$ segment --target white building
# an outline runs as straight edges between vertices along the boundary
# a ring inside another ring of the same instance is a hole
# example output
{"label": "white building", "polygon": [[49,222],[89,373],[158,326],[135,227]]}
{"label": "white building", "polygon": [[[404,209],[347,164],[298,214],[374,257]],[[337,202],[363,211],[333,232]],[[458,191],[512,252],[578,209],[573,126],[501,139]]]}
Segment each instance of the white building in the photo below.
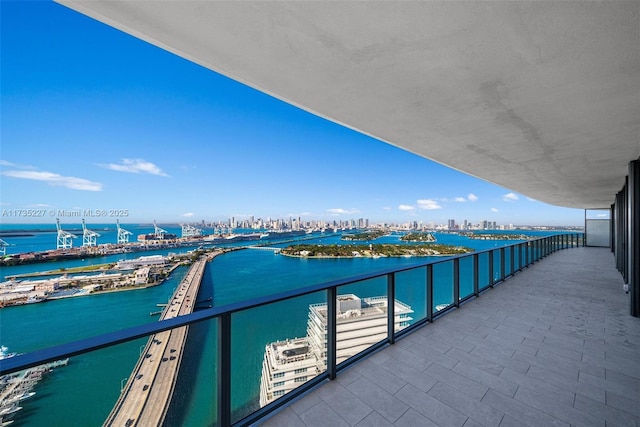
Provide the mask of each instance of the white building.
{"label": "white building", "polygon": [[136,270],[135,269],[134,278],[134,283],[135,285],[146,284],[148,281],[150,271],[150,267],[146,266],[148,267],[143,267]]}
{"label": "white building", "polygon": [[130,260],[121,260],[116,264],[115,269],[124,270],[129,270],[137,268],[135,267],[156,266],[163,266],[167,263],[167,258],[161,255],[152,255],[148,256],[142,256],[138,258]]}
{"label": "white building", "polygon": [[[326,342],[327,326],[327,303],[310,305],[307,327],[307,337],[274,342],[266,346],[262,372],[260,400],[260,405],[264,406],[326,370],[327,350]],[[353,294],[337,296],[337,342],[336,351],[337,363],[344,361],[387,337],[387,310],[388,298],[384,296],[361,299]],[[409,306],[396,300],[395,309],[394,330],[398,331],[406,327],[412,319],[409,315],[414,312]]]}

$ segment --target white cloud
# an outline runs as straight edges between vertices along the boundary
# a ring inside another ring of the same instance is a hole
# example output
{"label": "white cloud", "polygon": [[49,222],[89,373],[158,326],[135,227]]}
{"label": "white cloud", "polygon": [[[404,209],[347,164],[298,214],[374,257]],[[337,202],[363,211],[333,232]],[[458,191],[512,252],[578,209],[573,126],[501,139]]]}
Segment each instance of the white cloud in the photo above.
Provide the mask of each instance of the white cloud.
{"label": "white cloud", "polygon": [[191,217],[195,216],[195,213],[189,212],[182,214],[183,217]]}
{"label": "white cloud", "polygon": [[463,197],[455,197],[455,202],[466,202],[466,199]]}
{"label": "white cloud", "polygon": [[509,202],[510,201],[515,201],[519,199],[519,197],[514,193],[508,193],[504,195],[503,196],[503,201]]}
{"label": "white cloud", "polygon": [[26,169],[33,170],[38,169],[33,166],[29,165],[24,165],[18,164],[4,160],[0,160],[0,166],[8,167],[12,167],[20,169]]}
{"label": "white cloud", "polygon": [[529,197],[527,197],[527,200],[531,202],[537,202],[537,200]]}
{"label": "white cloud", "polygon": [[386,206],[382,208],[383,210],[387,211],[391,211],[392,209],[391,207],[387,206]]}
{"label": "white cloud", "polygon": [[418,206],[419,208],[429,210],[441,209],[442,208],[438,203],[436,200],[430,199],[420,199],[422,200],[417,200]]}
{"label": "white cloud", "polygon": [[468,200],[474,202],[478,200],[478,198],[475,194],[471,193],[468,196]]}
{"label": "white cloud", "polygon": [[154,175],[163,176],[168,177],[169,175],[164,172],[156,165],[152,163],[142,159],[122,159],[122,163],[118,164],[112,163],[99,165],[105,168],[116,171],[132,173],[146,173]]}
{"label": "white cloud", "polygon": [[498,211],[498,209],[496,208],[491,208],[491,210],[492,212],[497,213]]}
{"label": "white cloud", "polygon": [[14,178],[27,179],[46,182],[53,186],[61,186],[76,190],[91,191],[102,191],[102,184],[97,182],[90,181],[86,179],[68,176],[63,176],[59,174],[45,171],[27,171],[14,170],[2,172],[2,175],[9,176]]}
{"label": "white cloud", "polygon": [[327,209],[326,212],[336,215],[345,214],[352,214],[359,213],[359,211],[358,210],[354,208],[350,209],[336,208],[330,208],[332,209]]}
{"label": "white cloud", "polygon": [[398,209],[402,211],[411,211],[415,209],[415,207],[410,205],[404,205],[402,204],[398,206]]}

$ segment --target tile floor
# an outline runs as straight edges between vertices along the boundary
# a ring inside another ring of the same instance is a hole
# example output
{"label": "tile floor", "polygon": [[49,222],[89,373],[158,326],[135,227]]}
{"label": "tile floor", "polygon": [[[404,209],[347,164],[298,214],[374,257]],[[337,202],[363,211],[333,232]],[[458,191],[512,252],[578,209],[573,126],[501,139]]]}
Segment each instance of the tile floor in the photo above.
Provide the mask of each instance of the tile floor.
{"label": "tile floor", "polygon": [[360,362],[263,421],[263,426],[592,426],[640,426],[640,319],[629,316],[629,296],[622,291],[623,280],[615,268],[613,255],[607,248],[575,248],[556,252],[461,307]]}

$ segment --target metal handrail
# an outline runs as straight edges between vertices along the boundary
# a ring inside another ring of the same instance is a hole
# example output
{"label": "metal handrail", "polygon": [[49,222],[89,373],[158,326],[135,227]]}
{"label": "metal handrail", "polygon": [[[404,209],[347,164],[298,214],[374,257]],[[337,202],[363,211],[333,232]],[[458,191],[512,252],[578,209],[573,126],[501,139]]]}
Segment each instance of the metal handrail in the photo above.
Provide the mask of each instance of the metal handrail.
{"label": "metal handrail", "polygon": [[[239,302],[211,308],[165,320],[128,328],[19,355],[0,361],[0,375],[5,375],[57,360],[109,347],[168,330],[216,318],[218,319],[218,412],[219,425],[247,425],[254,422],[323,381],[335,378],[337,372],[385,345],[394,343],[397,338],[410,332],[455,308],[462,302],[477,295],[559,249],[584,245],[584,233],[553,235],[495,248],[418,263],[398,268],[391,268],[371,273],[367,273]],[[243,419],[233,423],[231,417],[230,391],[231,387],[230,365],[231,353],[231,314],[326,290],[329,323],[327,327],[327,371],[288,393],[269,405],[256,411]],[[395,296],[395,275],[402,272],[426,267],[427,309],[425,318],[398,332],[393,329],[394,315],[393,303],[388,311],[388,337],[357,355],[337,365],[336,360],[336,300],[338,287],[381,277],[387,277],[388,299]],[[453,262],[453,288],[455,299],[451,305],[434,313],[433,308],[433,266],[444,262]],[[459,298],[459,259],[473,256],[473,292],[463,298]],[[478,284],[479,272],[479,255],[488,253],[488,285],[480,289]],[[494,278],[494,252],[499,251],[500,277]],[[505,275],[505,249],[510,249],[511,272]],[[520,259],[517,270],[514,265],[515,247],[519,247]]]}

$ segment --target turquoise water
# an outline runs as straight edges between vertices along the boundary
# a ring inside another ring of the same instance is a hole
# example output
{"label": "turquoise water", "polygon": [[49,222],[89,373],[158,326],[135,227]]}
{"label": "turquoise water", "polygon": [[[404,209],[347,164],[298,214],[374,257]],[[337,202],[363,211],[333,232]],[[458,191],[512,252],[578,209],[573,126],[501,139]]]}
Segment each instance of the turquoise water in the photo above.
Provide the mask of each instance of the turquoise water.
{"label": "turquoise water", "polygon": [[[161,286],[140,290],[73,298],[0,310],[0,343],[9,347],[11,351],[25,352],[156,320],[148,312],[157,310],[156,304],[166,301],[187,270],[181,267]],[[129,375],[146,340],[140,340],[72,358],[68,366],[54,370],[35,387],[36,395],[23,403],[24,409],[15,416],[15,425],[42,426],[101,425],[118,396],[122,380]],[[208,265],[198,300],[212,295],[216,306],[377,270],[417,264],[425,259],[401,258],[314,260],[285,257],[268,251],[242,250],[220,256]],[[309,303],[325,302],[323,292],[233,315],[232,362],[232,400],[235,416],[240,417],[257,408],[262,357],[265,345],[272,341],[306,335],[306,320]],[[169,425],[202,426],[215,424],[215,379],[216,323],[209,321],[191,327],[175,401],[169,417]],[[424,269],[398,274],[396,298],[413,307],[415,320],[425,316]],[[435,304],[452,302],[453,296],[449,286],[451,267],[442,266],[434,269]],[[340,288],[339,293],[355,293],[362,297],[386,295],[386,282],[382,278]],[[455,235],[437,235],[441,243],[463,244],[479,250],[513,242],[474,241]],[[34,265],[5,268],[1,273],[2,277],[30,269],[34,271],[44,267]],[[470,287],[470,265],[461,264],[462,289]],[[338,242],[339,237],[317,241],[324,243]],[[88,259],[81,263],[107,262],[100,259]],[[382,240],[393,241],[398,237],[386,237]],[[57,265],[46,264],[46,270]]]}

